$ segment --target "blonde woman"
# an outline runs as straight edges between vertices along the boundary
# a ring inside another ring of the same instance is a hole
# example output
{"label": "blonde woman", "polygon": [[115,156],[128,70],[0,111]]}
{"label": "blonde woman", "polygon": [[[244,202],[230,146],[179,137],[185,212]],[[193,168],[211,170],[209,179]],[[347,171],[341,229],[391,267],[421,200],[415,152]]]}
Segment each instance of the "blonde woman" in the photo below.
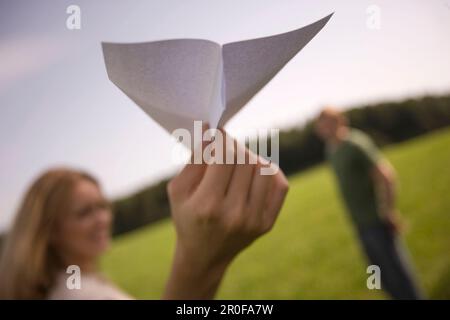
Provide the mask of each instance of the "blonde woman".
{"label": "blonde woman", "polygon": [[[112,214],[107,201],[101,191],[99,183],[91,175],[71,169],[63,168],[48,171],[38,178],[26,193],[3,249],[0,264],[0,299],[128,299],[132,298],[101,275],[98,268],[98,260],[109,246]],[[278,215],[288,189],[287,180],[279,169],[276,175],[266,176],[260,174],[261,162],[257,164],[221,165],[189,164],[167,185],[172,215],[177,235],[176,246],[170,275],[162,298],[169,299],[208,299],[213,298],[227,267],[236,255],[258,237],[271,229]],[[66,267],[77,264],[81,270],[81,290],[69,290],[66,285]],[[249,156],[256,156],[245,150]]]}

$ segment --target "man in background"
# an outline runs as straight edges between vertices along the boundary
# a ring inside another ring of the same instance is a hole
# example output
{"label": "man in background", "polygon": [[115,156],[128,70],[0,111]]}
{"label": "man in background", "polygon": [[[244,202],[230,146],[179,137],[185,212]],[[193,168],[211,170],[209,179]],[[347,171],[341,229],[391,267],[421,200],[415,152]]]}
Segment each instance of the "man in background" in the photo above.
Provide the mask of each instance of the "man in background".
{"label": "man in background", "polygon": [[373,142],[367,135],[360,131],[349,127],[345,116],[335,109],[331,108],[325,108],[318,117],[315,124],[316,133],[326,142],[326,155],[336,175],[339,188],[345,204],[359,236],[361,244],[370,263],[380,268],[382,288],[388,292],[394,299],[419,299],[423,297],[416,283],[410,266],[406,256],[406,251],[399,238],[400,227],[398,214],[395,208],[395,174],[393,168],[381,154]]}

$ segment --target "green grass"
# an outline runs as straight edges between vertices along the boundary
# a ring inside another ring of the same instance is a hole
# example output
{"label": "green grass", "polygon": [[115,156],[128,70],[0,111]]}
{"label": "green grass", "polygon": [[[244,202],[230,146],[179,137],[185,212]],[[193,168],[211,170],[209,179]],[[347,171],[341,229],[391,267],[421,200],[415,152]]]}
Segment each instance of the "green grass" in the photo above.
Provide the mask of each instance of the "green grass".
{"label": "green grass", "polygon": [[[381,291],[367,289],[364,257],[355,238],[355,234],[338,197],[332,174],[328,166],[322,165],[290,177],[291,188],[282,211],[274,229],[238,256],[229,269],[216,298],[233,299],[381,299],[387,298]],[[450,128],[384,149],[385,154],[397,169],[400,184],[398,204],[409,225],[405,238],[421,284],[430,298],[450,299]],[[118,285],[137,298],[157,299],[161,296],[170,266],[175,237],[174,230],[169,220],[117,238],[102,263],[103,269]]]}

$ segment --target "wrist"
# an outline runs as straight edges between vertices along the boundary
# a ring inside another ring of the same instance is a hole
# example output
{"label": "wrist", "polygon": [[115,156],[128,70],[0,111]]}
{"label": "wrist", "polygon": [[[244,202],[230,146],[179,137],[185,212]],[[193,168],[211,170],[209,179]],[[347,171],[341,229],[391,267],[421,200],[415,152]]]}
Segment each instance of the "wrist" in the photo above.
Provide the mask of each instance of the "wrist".
{"label": "wrist", "polygon": [[229,261],[224,261],[216,262],[210,261],[200,254],[186,249],[177,243],[175,251],[171,274],[170,274],[164,298],[169,299],[213,299],[215,294],[225,272],[229,264]]}

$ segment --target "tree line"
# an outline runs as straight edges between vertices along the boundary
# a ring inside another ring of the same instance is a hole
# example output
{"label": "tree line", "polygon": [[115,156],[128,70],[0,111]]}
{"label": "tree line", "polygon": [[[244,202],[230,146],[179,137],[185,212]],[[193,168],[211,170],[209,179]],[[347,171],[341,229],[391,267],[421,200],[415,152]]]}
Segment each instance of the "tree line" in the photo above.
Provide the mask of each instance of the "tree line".
{"label": "tree line", "polygon": [[[393,143],[397,143],[426,133],[450,125],[450,95],[443,96],[429,96],[413,99],[409,99],[399,102],[387,102],[348,109],[345,113],[352,127],[360,129],[369,134],[380,147]],[[170,212],[166,190],[167,180],[163,180],[129,196],[113,201],[113,208],[115,215],[113,234],[117,235],[122,234],[142,226],[153,223],[169,216]],[[288,176],[320,163],[324,160],[324,144],[315,134],[313,128],[313,120],[300,127],[296,127],[280,132],[279,141],[279,151],[280,167]]]}

